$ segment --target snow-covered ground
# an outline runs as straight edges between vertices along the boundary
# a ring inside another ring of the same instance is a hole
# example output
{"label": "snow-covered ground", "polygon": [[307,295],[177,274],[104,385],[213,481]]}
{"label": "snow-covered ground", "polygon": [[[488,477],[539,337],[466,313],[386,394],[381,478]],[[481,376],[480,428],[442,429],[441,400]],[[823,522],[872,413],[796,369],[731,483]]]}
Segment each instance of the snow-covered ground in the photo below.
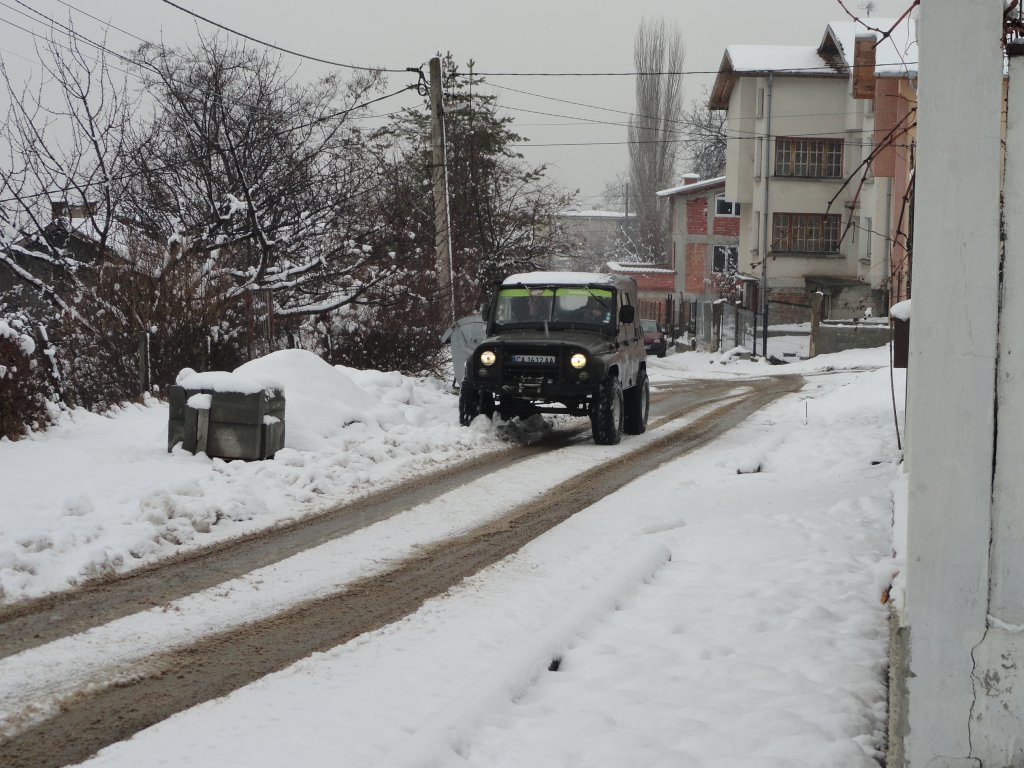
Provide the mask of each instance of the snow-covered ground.
{"label": "snow-covered ground", "polygon": [[239,375],[282,383],[286,396],[286,447],[271,461],[249,463],[194,456],[178,448],[167,454],[168,405],[155,400],[102,416],[78,410],[64,416],[56,427],[15,443],[0,438],[0,600],[9,601],[65,589],[97,575],[127,570],[171,554],[291,519],[370,491],[398,478],[434,469],[452,458],[505,447],[489,429],[462,429],[457,422],[457,400],[437,380],[415,380],[398,374],[332,367],[310,353],[288,349],[240,367]]}
{"label": "snow-covered ground", "polygon": [[[649,362],[654,385],[678,379],[804,373],[809,383],[707,446],[614,493],[405,619],[156,725],[87,762],[91,766],[357,765],[364,766],[872,766],[879,755],[884,729],[887,608],[878,601],[891,573],[893,496],[898,461],[885,348],[774,366],[688,352]],[[288,447],[273,461],[245,464],[165,452],[167,408],[155,402],[104,417],[75,413],[57,428],[19,443],[0,443],[5,502],[0,513],[0,567],[7,600],[62,588],[83,577],[264,526],[474,452],[507,449],[483,419],[467,430],[457,427],[455,398],[435,383],[386,374],[334,369],[295,353],[280,353],[249,372],[278,379],[286,388]],[[402,534],[435,530],[439,536],[459,525],[441,499],[296,558],[182,601],[171,611],[148,611],[0,661],[0,702],[44,694],[75,673],[114,676],[171,631],[192,633],[222,622],[225,604],[254,615],[296,593],[336,586],[380,567],[388,552],[401,557]],[[584,452],[569,449],[529,470],[538,483],[572,471]],[[490,478],[480,490],[490,492],[502,478]],[[894,387],[902,402],[902,374]]]}

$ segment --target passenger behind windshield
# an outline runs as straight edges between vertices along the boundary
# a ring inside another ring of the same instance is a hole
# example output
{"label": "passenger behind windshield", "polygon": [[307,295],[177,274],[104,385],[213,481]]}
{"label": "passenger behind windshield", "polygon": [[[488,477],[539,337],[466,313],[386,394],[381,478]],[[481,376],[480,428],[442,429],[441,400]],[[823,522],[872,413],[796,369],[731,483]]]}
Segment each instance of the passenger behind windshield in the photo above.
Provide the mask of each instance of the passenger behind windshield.
{"label": "passenger behind windshield", "polygon": [[601,326],[604,331],[612,327],[614,301],[612,290],[581,287],[540,288],[510,287],[500,289],[495,310],[495,323],[500,326],[549,324],[584,326]]}

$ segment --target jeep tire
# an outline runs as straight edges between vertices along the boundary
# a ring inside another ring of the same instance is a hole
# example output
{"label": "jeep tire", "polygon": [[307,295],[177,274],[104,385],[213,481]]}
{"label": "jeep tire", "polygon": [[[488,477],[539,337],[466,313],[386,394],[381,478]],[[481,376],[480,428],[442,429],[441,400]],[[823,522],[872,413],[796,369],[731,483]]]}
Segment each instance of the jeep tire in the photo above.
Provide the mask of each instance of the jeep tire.
{"label": "jeep tire", "polygon": [[625,391],[624,398],[624,433],[632,435],[638,435],[645,432],[648,418],[650,390],[648,377],[645,371],[641,371],[636,385]]}
{"label": "jeep tire", "polygon": [[617,377],[613,375],[606,379],[601,385],[590,405],[590,416],[594,441],[598,445],[613,445],[620,442],[623,426],[623,393]]}
{"label": "jeep tire", "polygon": [[482,392],[464,382],[459,392],[459,421],[462,426],[469,426],[480,413],[492,419],[495,410],[494,396],[488,392]]}

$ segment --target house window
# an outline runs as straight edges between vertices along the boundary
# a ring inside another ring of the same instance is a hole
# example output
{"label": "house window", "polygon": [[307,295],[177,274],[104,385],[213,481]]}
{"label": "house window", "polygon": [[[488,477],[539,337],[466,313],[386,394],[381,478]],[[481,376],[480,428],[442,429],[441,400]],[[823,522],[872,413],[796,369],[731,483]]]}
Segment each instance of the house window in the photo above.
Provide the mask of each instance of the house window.
{"label": "house window", "polygon": [[776,140],[775,169],[776,176],[816,178],[841,178],[843,169],[843,139],[810,139],[781,137]]}
{"label": "house window", "polygon": [[738,246],[717,245],[713,247],[713,272],[717,274],[736,274],[738,267]]}
{"label": "house window", "polygon": [[763,154],[763,137],[758,137],[755,142],[754,159],[754,172],[753,177],[759,180],[762,176]]}
{"label": "house window", "polygon": [[872,257],[872,233],[873,223],[871,217],[863,217],[863,227],[865,231],[864,236],[864,261],[870,261]]}
{"label": "house window", "polygon": [[724,192],[715,196],[715,216],[740,216],[740,204],[725,200]]}
{"label": "house window", "polygon": [[839,215],[776,213],[773,219],[773,230],[772,247],[774,251],[798,253],[839,253],[839,248],[841,224]]}

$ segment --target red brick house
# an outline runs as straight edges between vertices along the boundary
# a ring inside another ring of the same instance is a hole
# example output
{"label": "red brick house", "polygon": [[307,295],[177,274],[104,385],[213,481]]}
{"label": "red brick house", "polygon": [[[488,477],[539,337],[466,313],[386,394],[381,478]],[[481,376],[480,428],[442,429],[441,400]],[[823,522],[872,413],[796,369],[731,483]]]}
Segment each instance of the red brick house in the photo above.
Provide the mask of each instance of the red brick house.
{"label": "red brick house", "polygon": [[607,262],[607,272],[631,276],[637,282],[639,317],[647,319],[654,319],[665,325],[671,324],[674,311],[675,271],[670,265],[660,264]]}
{"label": "red brick house", "polygon": [[671,231],[671,258],[675,276],[674,292],[685,301],[718,298],[736,285],[740,227],[740,205],[725,198],[725,177],[702,180],[696,174],[686,174],[680,186],[657,192],[657,196],[669,200]]}

